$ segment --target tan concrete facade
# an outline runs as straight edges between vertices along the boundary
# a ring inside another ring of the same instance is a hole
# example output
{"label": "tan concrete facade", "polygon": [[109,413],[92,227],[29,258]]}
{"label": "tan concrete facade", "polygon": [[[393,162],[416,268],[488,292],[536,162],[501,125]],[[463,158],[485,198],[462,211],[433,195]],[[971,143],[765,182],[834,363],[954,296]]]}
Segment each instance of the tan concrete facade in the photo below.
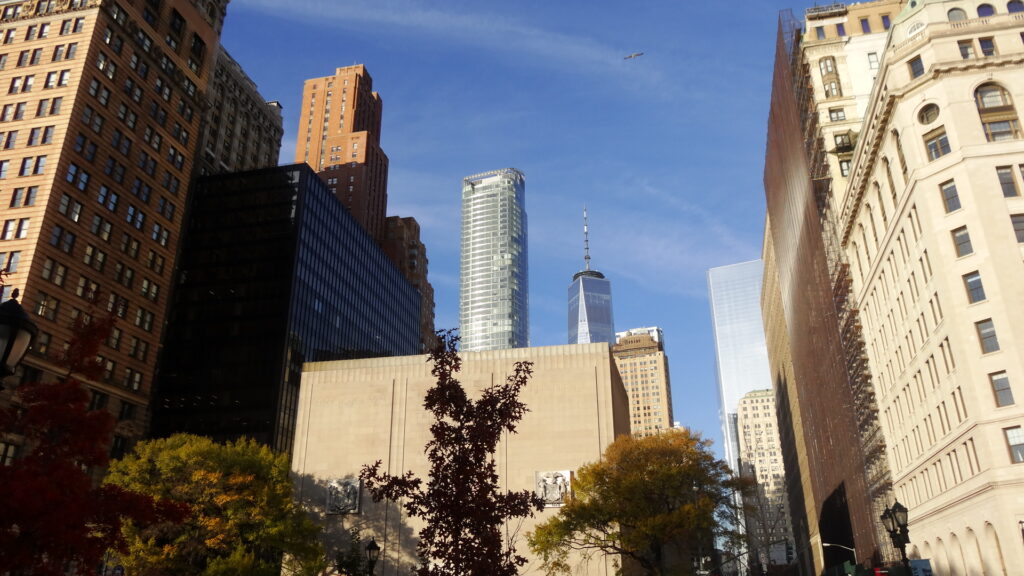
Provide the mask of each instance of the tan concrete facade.
{"label": "tan concrete facade", "polygon": [[612,354],[629,398],[630,418],[630,426],[632,434],[637,437],[649,436],[672,428],[674,423],[668,361],[662,342],[657,340],[647,331],[653,330],[660,334],[660,328],[637,329],[617,334],[617,342],[612,348]]}
{"label": "tan concrete facade", "polygon": [[737,412],[737,423],[741,463],[741,475],[752,479],[756,484],[752,493],[744,498],[744,503],[748,508],[745,516],[749,546],[752,554],[766,567],[771,564],[786,564],[786,545],[779,540],[792,540],[788,503],[785,488],[785,471],[777,421],[775,392],[770,389],[752,391],[741,397]]}
{"label": "tan concrete facade", "polygon": [[931,559],[936,575],[1016,574],[1024,563],[1021,541],[1024,518],[1024,327],[1024,202],[1022,198],[1024,149],[1019,117],[1024,96],[1024,42],[1024,12],[1008,13],[1006,3],[924,1],[907,8],[894,23],[855,153],[851,179],[840,204],[842,245],[853,265],[854,290],[862,306],[861,314],[896,497],[910,509],[910,556]]}
{"label": "tan concrete facade", "polygon": [[[357,476],[362,466],[381,459],[384,470],[396,475],[410,470],[422,478],[429,468],[424,451],[432,416],[421,407],[424,395],[434,383],[426,355],[306,364],[303,375],[292,469],[297,478],[297,491],[302,501],[326,523],[332,538],[352,526],[361,527],[383,547],[376,574],[391,576],[414,563],[415,535],[421,526],[418,519],[410,519],[393,503],[374,504],[364,489],[361,494],[359,514],[324,515],[328,482]],[[606,343],[462,353],[463,363],[459,379],[471,393],[505,379],[515,361],[533,361],[533,376],[521,395],[530,410],[518,426],[518,433],[507,437],[499,446],[496,457],[501,483],[507,490],[535,490],[538,472],[573,472],[583,464],[599,460],[605,448],[616,436],[629,433],[628,399]],[[521,574],[540,574],[538,561],[529,554],[524,534],[559,510],[551,506],[532,519],[508,524],[508,533],[516,535],[518,551],[531,558]],[[581,574],[614,574],[610,561],[597,559],[578,565]]]}
{"label": "tan concrete facade", "polygon": [[388,158],[381,148],[382,101],[378,93],[372,91],[372,78],[362,64],[336,69],[335,75],[307,80],[304,85],[295,158],[295,162],[305,162],[321,175],[337,196],[372,237],[380,243],[384,234],[387,200]]}

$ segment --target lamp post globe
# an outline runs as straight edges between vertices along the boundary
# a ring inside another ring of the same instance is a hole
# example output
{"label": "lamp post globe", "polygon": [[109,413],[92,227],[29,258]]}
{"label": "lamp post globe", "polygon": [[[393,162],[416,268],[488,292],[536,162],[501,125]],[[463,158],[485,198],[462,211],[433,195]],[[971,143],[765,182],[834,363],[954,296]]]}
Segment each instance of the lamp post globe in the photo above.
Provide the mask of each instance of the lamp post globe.
{"label": "lamp post globe", "polygon": [[368,570],[367,568],[367,573],[372,576],[374,571],[375,565],[379,558],[380,551],[381,549],[374,539],[372,538],[365,548]]}
{"label": "lamp post globe", "polygon": [[30,319],[28,315],[17,300],[19,292],[16,288],[9,299],[0,305],[0,380],[15,373],[17,367],[33,343],[38,332],[38,328]]}

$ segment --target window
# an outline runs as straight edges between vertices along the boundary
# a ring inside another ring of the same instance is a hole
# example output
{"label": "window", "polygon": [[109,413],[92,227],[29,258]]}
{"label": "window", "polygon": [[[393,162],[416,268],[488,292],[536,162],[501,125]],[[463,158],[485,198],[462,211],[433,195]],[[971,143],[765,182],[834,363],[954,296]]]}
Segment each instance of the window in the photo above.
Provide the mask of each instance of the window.
{"label": "window", "polygon": [[949,153],[951,149],[944,127],[941,126],[924,135],[924,140],[929,160],[935,160]]}
{"label": "window", "polygon": [[840,37],[845,37],[846,35],[845,24],[841,23],[837,23],[836,26],[837,35]]}
{"label": "window", "polygon": [[921,124],[927,125],[935,121],[939,115],[939,109],[937,105],[933,104],[928,104],[922,108],[918,115],[918,119]]}
{"label": "window", "polygon": [[60,303],[60,301],[43,292],[39,292],[39,295],[35,309],[35,313],[40,316],[49,320],[54,320],[58,314]]}
{"label": "window", "polygon": [[58,286],[63,286],[67,271],[66,267],[50,258],[45,259],[41,276],[47,280]]}
{"label": "window", "polygon": [[840,160],[839,164],[841,175],[848,178],[850,172],[851,166],[851,160]]}
{"label": "window", "polygon": [[953,180],[940,184],[945,210],[947,213],[952,212],[961,208],[961,205],[955,183]]}
{"label": "window", "polygon": [[1019,243],[1024,243],[1024,214],[1015,214],[1011,216],[1011,221],[1015,232],[1016,238]]}
{"label": "window", "polygon": [[881,16],[882,21],[884,30],[888,30],[891,26],[891,22],[889,14],[885,14]]}
{"label": "window", "polygon": [[959,8],[954,8],[949,10],[947,14],[948,19],[950,22],[963,21],[967,19],[967,15],[965,11]]}
{"label": "window", "polygon": [[868,53],[868,57],[869,69],[873,70],[877,70],[879,67],[879,60],[877,52]]}
{"label": "window", "polygon": [[997,407],[1009,406],[1014,404],[1013,396],[1008,377],[1005,371],[1001,371],[993,374],[989,374],[989,377]]}
{"label": "window", "polygon": [[825,33],[824,27],[819,26],[815,28],[816,37],[818,40],[825,39],[826,36]]}
{"label": "window", "polygon": [[963,40],[958,42],[958,46],[960,54],[962,59],[970,59],[975,57],[974,47],[973,40]]}
{"label": "window", "polygon": [[993,323],[991,318],[975,323],[977,333],[979,338],[979,342],[983,353],[991,353],[1000,350],[1000,348]]}
{"label": "window", "polygon": [[1024,3],[1020,0],[1010,0],[1007,5],[1007,9],[1008,13],[1015,13],[1024,12]]}
{"label": "window", "polygon": [[985,38],[979,38],[979,44],[981,52],[984,56],[992,56],[996,54],[996,49],[994,43],[994,39],[990,37]]}
{"label": "window", "polygon": [[920,56],[918,56],[908,61],[908,65],[912,78],[917,78],[923,75],[925,71],[924,67],[923,62]]}
{"label": "window", "polygon": [[995,14],[995,9],[989,4],[982,4],[978,6],[977,11],[979,17],[987,17],[991,16]]}
{"label": "window", "polygon": [[955,251],[958,257],[962,257],[973,253],[973,249],[967,228],[965,226],[956,229],[951,232],[954,243]]}
{"label": "window", "polygon": [[868,18],[861,18],[860,21],[861,28],[863,33],[867,34],[871,34],[871,28],[870,23]]}
{"label": "window", "polygon": [[[996,167],[998,180],[1004,197],[1015,197],[1020,195],[1016,182],[1014,178],[1012,166]],[[1022,170],[1024,170],[1024,166],[1022,166]]]}
{"label": "window", "polygon": [[18,449],[18,445],[4,441],[0,441],[0,466],[10,466],[17,457]]}
{"label": "window", "polygon": [[[842,95],[840,87],[838,82],[833,80],[834,81],[824,82],[824,92],[826,98],[834,98],[839,97]],[[356,157],[356,153],[353,153],[353,157]]]}
{"label": "window", "polygon": [[1015,427],[1004,429],[1010,454],[1012,463],[1020,463],[1024,462],[1024,430],[1019,426]]}
{"label": "window", "polygon": [[986,298],[981,278],[979,272],[976,271],[962,276],[969,303],[974,303],[986,300]]}
{"label": "window", "polygon": [[1020,139],[1020,128],[1016,112],[1009,93],[1001,86],[995,83],[987,83],[978,87],[975,93],[975,101],[986,137],[989,142],[1016,139]]}
{"label": "window", "polygon": [[830,121],[836,122],[837,121],[841,121],[846,119],[845,112],[843,108],[834,108],[829,110]]}

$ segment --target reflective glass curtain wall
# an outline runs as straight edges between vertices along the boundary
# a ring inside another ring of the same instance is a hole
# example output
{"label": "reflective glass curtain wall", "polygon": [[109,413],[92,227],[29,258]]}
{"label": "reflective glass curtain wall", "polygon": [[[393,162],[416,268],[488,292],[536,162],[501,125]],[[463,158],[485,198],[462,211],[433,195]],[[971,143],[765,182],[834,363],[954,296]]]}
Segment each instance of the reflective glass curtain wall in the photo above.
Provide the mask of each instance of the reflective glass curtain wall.
{"label": "reflective glass curtain wall", "polygon": [[525,206],[525,175],[512,167],[467,177],[463,180],[460,283],[460,318],[461,350],[476,351],[528,347],[529,341],[528,294],[527,221]]}
{"label": "reflective glass curtain wall", "polygon": [[576,273],[568,291],[569,308],[568,327],[568,344],[607,342],[614,343],[614,327],[612,307],[611,284],[600,272],[588,270]]}

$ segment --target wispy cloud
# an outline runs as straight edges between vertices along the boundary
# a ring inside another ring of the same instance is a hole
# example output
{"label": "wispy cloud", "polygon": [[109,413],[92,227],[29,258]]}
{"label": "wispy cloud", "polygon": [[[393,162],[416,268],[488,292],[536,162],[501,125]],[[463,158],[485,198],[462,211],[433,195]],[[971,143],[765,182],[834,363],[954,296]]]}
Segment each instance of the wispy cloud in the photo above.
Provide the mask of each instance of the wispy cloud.
{"label": "wispy cloud", "polygon": [[317,25],[327,25],[362,29],[371,24],[382,32],[420,33],[446,42],[499,52],[531,57],[531,66],[553,68],[576,73],[601,74],[616,71],[657,81],[661,76],[650,67],[627,66],[623,64],[624,48],[594,38],[558,32],[526,22],[511,11],[487,12],[470,3],[440,8],[409,0],[292,0],[284,11],[279,0],[236,0],[231,9],[250,9],[272,13],[277,17],[291,18]]}

